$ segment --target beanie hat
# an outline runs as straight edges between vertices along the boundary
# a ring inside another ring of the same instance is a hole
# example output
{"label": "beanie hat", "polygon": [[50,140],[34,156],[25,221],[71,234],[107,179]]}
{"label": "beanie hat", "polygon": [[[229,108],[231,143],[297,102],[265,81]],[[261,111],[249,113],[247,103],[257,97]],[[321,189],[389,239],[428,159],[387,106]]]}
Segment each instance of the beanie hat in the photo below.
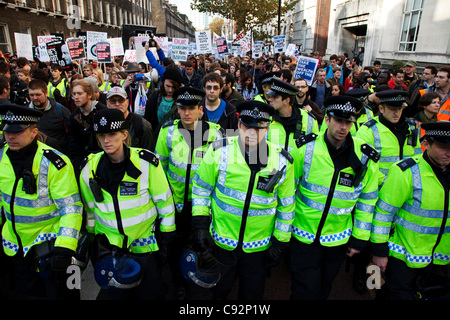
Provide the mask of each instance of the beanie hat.
{"label": "beanie hat", "polygon": [[164,72],[161,81],[162,79],[162,82],[167,79],[172,80],[181,85],[182,81],[182,78],[181,73],[177,67],[167,67]]}

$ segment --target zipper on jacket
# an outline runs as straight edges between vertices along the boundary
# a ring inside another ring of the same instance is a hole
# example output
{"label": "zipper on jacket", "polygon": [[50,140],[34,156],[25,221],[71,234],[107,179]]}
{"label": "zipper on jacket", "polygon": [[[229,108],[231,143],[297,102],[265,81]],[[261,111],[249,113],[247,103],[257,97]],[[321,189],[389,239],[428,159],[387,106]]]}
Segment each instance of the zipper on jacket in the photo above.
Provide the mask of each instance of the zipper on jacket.
{"label": "zipper on jacket", "polygon": [[18,242],[19,248],[19,249],[23,249],[22,243],[18,233],[17,234],[15,219],[14,209],[14,205],[16,193],[16,191],[20,178],[16,178],[15,181],[13,188],[13,192],[11,196],[10,203],[10,207],[11,219],[12,227],[13,231],[16,236]]}
{"label": "zipper on jacket", "polygon": [[449,189],[444,187],[445,197],[444,202],[444,206],[442,222],[441,224],[439,233],[431,254],[431,259],[433,262],[434,253],[441,240],[443,234],[445,230],[445,226],[447,222],[448,215],[449,199]]}
{"label": "zipper on jacket", "polygon": [[333,196],[339,172],[341,172],[339,170],[335,169],[333,175],[327,198],[325,205],[320,222],[319,223],[314,242],[316,243],[320,243],[320,238],[322,230],[326,220]]}
{"label": "zipper on jacket", "polygon": [[243,242],[245,230],[248,214],[250,203],[251,198],[255,180],[255,178],[257,171],[252,170],[248,187],[247,194],[245,199],[243,211],[242,215],[242,219],[240,229],[238,244],[238,246],[243,244]]}
{"label": "zipper on jacket", "polygon": [[123,226],[122,221],[119,204],[118,198],[116,194],[114,194],[113,196],[112,194],[113,203],[116,217],[117,225],[118,230],[120,234],[124,236],[122,248],[124,251],[128,250],[128,238],[125,233],[124,230]]}

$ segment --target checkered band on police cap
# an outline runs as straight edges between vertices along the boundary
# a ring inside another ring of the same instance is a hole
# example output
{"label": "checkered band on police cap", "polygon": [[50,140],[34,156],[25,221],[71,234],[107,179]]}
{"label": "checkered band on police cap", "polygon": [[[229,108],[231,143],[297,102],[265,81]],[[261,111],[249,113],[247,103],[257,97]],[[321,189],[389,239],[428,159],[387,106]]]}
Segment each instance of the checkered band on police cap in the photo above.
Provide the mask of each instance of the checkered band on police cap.
{"label": "checkered band on police cap", "polygon": [[200,101],[202,100],[202,96],[194,94],[192,94],[186,91],[177,97],[177,100],[195,100]]}
{"label": "checkered band on police cap", "polygon": [[5,114],[1,115],[2,122],[9,123],[26,124],[37,123],[39,119],[39,117],[31,115],[22,115],[13,113],[12,111],[9,111]]}
{"label": "checkered band on police cap", "polygon": [[267,112],[261,111],[257,108],[256,107],[253,109],[247,109],[243,110],[240,112],[240,116],[249,117],[253,118],[257,120],[265,120],[270,121],[270,114]]}
{"label": "checkered band on police cap", "polygon": [[349,113],[356,113],[356,109],[352,104],[351,102],[347,102],[344,104],[332,104],[327,107],[327,111],[339,111]]}

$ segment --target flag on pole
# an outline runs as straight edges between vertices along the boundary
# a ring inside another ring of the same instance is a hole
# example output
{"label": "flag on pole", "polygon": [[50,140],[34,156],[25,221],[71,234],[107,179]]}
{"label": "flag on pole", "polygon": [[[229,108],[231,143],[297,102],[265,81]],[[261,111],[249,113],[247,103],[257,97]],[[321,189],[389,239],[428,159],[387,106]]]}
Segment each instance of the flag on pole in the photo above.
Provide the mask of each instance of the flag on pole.
{"label": "flag on pole", "polygon": [[243,39],[245,34],[243,29],[236,37],[232,42],[232,44],[234,44],[239,43],[241,39]]}

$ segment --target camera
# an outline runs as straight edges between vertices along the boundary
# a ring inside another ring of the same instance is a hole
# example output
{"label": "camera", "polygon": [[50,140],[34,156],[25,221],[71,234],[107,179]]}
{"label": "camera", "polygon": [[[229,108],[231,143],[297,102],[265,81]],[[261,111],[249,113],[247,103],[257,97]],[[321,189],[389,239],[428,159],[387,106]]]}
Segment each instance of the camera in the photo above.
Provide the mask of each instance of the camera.
{"label": "camera", "polygon": [[[149,39],[148,44],[149,42],[149,47],[156,47],[157,45],[156,41],[154,39],[154,35],[151,31],[147,31],[145,32],[148,36],[149,34]],[[144,48],[147,42],[148,41],[146,41],[141,43]]]}

